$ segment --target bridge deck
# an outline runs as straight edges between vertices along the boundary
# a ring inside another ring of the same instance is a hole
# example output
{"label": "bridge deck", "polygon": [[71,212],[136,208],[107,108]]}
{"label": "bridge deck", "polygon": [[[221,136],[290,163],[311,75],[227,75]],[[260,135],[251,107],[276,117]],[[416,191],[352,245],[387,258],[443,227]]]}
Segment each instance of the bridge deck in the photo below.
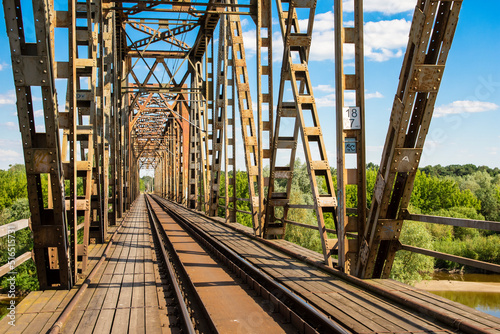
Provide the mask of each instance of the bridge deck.
{"label": "bridge deck", "polygon": [[[414,332],[455,333],[456,329],[442,323],[431,317],[373,293],[369,292],[342,279],[285,254],[262,243],[256,241],[241,233],[235,233],[235,228],[231,228],[226,224],[219,223],[192,211],[170,203],[169,208],[203,229],[249,261],[321,310],[352,331],[358,333],[401,333]],[[489,333],[500,333],[500,319],[449,300],[392,280],[368,280],[367,282],[389,291],[406,300],[435,309],[451,317],[458,319],[457,324],[462,321],[468,322]],[[281,239],[275,243],[280,246],[309,257],[321,261],[321,255],[304,249]],[[233,223],[237,230],[250,233],[252,230]]]}
{"label": "bridge deck", "polygon": [[[431,317],[368,291],[255,240],[244,234],[249,230],[236,224],[239,232],[225,224],[220,223],[189,210],[169,203],[170,208],[226,245],[316,307],[335,319],[353,333],[403,333],[414,332],[455,333],[456,329],[442,323]],[[151,232],[142,195],[134,204],[121,229],[116,236],[108,258],[103,264],[71,314],[69,320],[62,329],[62,333],[159,333],[163,331],[170,332],[167,306],[151,240]],[[16,327],[8,326],[8,317],[0,321],[0,333],[45,333],[54,323],[76,292],[78,286],[69,291],[56,291],[52,290],[32,292],[16,307]],[[490,333],[500,333],[500,319],[448,300],[391,280],[368,280],[370,284],[382,287],[407,300],[438,309],[443,313],[470,323]],[[276,241],[280,246],[321,261],[321,256],[284,241]],[[106,245],[94,245],[91,252],[91,267],[96,264]]]}
{"label": "bridge deck", "polygon": [[[108,253],[108,257],[75,307],[61,331],[63,333],[140,333],[162,333],[162,329],[168,329],[168,317],[159,313],[160,305],[165,308],[164,296],[159,297],[157,284],[160,280],[155,260],[148,219],[144,201],[141,196],[140,200],[135,202],[130,212],[125,219],[122,229],[118,232]],[[0,321],[0,333],[46,333],[51,327],[75,294],[82,282],[70,290],[50,290],[32,292],[17,306],[15,328],[7,323],[10,319],[6,317]],[[89,267],[93,268],[102,254],[106,245],[93,245],[91,253],[92,261]]]}

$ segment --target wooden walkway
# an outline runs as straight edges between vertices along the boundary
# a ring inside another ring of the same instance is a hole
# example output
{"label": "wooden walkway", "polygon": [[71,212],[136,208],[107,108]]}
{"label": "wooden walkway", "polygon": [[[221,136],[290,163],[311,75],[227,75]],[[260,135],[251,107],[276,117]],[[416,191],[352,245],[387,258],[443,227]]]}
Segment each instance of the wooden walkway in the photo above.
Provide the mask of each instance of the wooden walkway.
{"label": "wooden walkway", "polygon": [[[303,262],[235,231],[234,226],[243,232],[251,232],[252,230],[235,223],[231,229],[227,224],[217,222],[192,211],[176,205],[168,205],[171,209],[198,226],[287,287],[330,316],[346,328],[356,333],[458,333],[456,329],[442,323],[431,317],[373,293],[369,292],[342,279]],[[405,299],[425,306],[434,308],[445,314],[458,319],[457,324],[461,321],[466,321],[489,333],[500,333],[500,319],[452,301],[392,280],[364,280],[375,286],[379,286]],[[280,246],[311,258],[315,257],[321,262],[321,255],[280,239],[276,243]]]}
{"label": "wooden walkway", "polygon": [[[122,228],[116,235],[108,257],[75,307],[61,331],[63,333],[161,333],[170,327],[165,312],[160,312],[160,307],[165,310],[166,307],[154,254],[149,223],[144,200],[142,195],[133,205],[123,224]],[[70,290],[52,290],[32,292],[16,307],[16,327],[8,324],[9,319],[6,317],[0,321],[0,333],[46,333],[52,326],[76,292],[79,285]],[[102,254],[106,245],[92,245],[90,269],[94,267]]]}

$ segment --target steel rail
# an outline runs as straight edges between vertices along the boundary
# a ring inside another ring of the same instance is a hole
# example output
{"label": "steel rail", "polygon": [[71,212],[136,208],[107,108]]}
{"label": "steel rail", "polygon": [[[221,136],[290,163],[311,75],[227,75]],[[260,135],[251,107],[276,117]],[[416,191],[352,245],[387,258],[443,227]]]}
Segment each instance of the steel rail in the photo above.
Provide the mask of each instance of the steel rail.
{"label": "steel rail", "polygon": [[[211,333],[218,333],[217,329],[211,317],[203,303],[196,289],[179,257],[168,237],[162,228],[155,212],[151,205],[149,195],[145,195],[146,203],[148,209],[149,217],[153,220],[152,225],[154,228],[156,237],[158,238],[161,248],[164,261],[166,264],[170,278],[175,290],[176,298],[178,300],[182,313],[183,321],[188,327],[188,333],[192,334],[199,333],[195,329],[191,320],[192,318],[186,304],[185,299],[181,291],[180,284],[177,280],[174,268],[179,270],[183,287],[187,288],[189,296],[194,297],[196,303],[203,315],[205,321],[202,325],[206,326]],[[197,318],[197,322],[199,322],[200,318]],[[195,313],[198,317],[200,315]],[[166,243],[166,247],[163,241]],[[169,251],[165,248],[169,248]]]}
{"label": "steel rail", "polygon": [[165,203],[166,200],[157,196],[151,196],[170,216],[203,245],[204,245],[220,259],[224,261],[231,270],[237,273],[249,286],[254,288],[262,297],[267,298],[275,305],[280,313],[287,319],[291,319],[294,326],[298,323],[315,332],[324,333],[352,333],[338,323],[313,307],[286,287],[269,276],[239,255],[193,224],[189,224],[187,217],[182,217],[176,212],[169,209]]}
{"label": "steel rail", "polygon": [[148,211],[148,215],[151,220],[151,224],[153,228],[162,252],[162,254],[175,294],[182,317],[184,328],[189,334],[195,334],[196,332],[192,322],[190,313],[186,304],[180,288],[179,284],[176,279],[175,271],[169,259],[169,254],[166,249],[159,231],[158,226],[159,222],[146,196],[145,198],[146,206]]}

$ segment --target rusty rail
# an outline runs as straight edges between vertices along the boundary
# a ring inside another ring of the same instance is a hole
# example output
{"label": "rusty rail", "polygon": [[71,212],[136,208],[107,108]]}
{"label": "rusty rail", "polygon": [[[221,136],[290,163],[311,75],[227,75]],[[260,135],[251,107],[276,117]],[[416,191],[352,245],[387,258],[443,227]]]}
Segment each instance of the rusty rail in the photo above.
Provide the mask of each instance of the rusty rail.
{"label": "rusty rail", "polygon": [[305,332],[324,333],[351,333],[333,320],[304,301],[286,287],[282,285],[221,243],[194,225],[188,223],[188,219],[182,217],[174,211],[168,209],[163,200],[157,196],[151,196],[157,203],[189,233],[234,272],[245,282],[264,298],[270,300],[285,319],[290,319],[294,326],[304,328],[306,328]]}

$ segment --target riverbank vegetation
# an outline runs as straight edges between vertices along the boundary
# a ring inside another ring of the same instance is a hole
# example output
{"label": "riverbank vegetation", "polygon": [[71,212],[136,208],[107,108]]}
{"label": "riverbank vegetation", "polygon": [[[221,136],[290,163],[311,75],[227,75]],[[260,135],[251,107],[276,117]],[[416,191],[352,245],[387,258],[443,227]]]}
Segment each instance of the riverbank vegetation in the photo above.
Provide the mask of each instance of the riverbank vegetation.
{"label": "riverbank vegetation", "polygon": [[[0,225],[7,224],[22,219],[29,218],[30,214],[27,196],[27,183],[25,169],[24,165],[12,165],[8,170],[0,170]],[[39,286],[36,276],[36,268],[33,260],[29,260],[16,268],[16,293],[22,294],[30,291],[37,290]],[[21,255],[33,248],[33,242],[30,229],[26,228],[19,231],[15,232],[15,239],[16,257]],[[8,261],[7,242],[7,237],[0,238],[0,265],[4,265]],[[9,286],[7,279],[9,275],[0,278],[0,288],[5,289]]]}

